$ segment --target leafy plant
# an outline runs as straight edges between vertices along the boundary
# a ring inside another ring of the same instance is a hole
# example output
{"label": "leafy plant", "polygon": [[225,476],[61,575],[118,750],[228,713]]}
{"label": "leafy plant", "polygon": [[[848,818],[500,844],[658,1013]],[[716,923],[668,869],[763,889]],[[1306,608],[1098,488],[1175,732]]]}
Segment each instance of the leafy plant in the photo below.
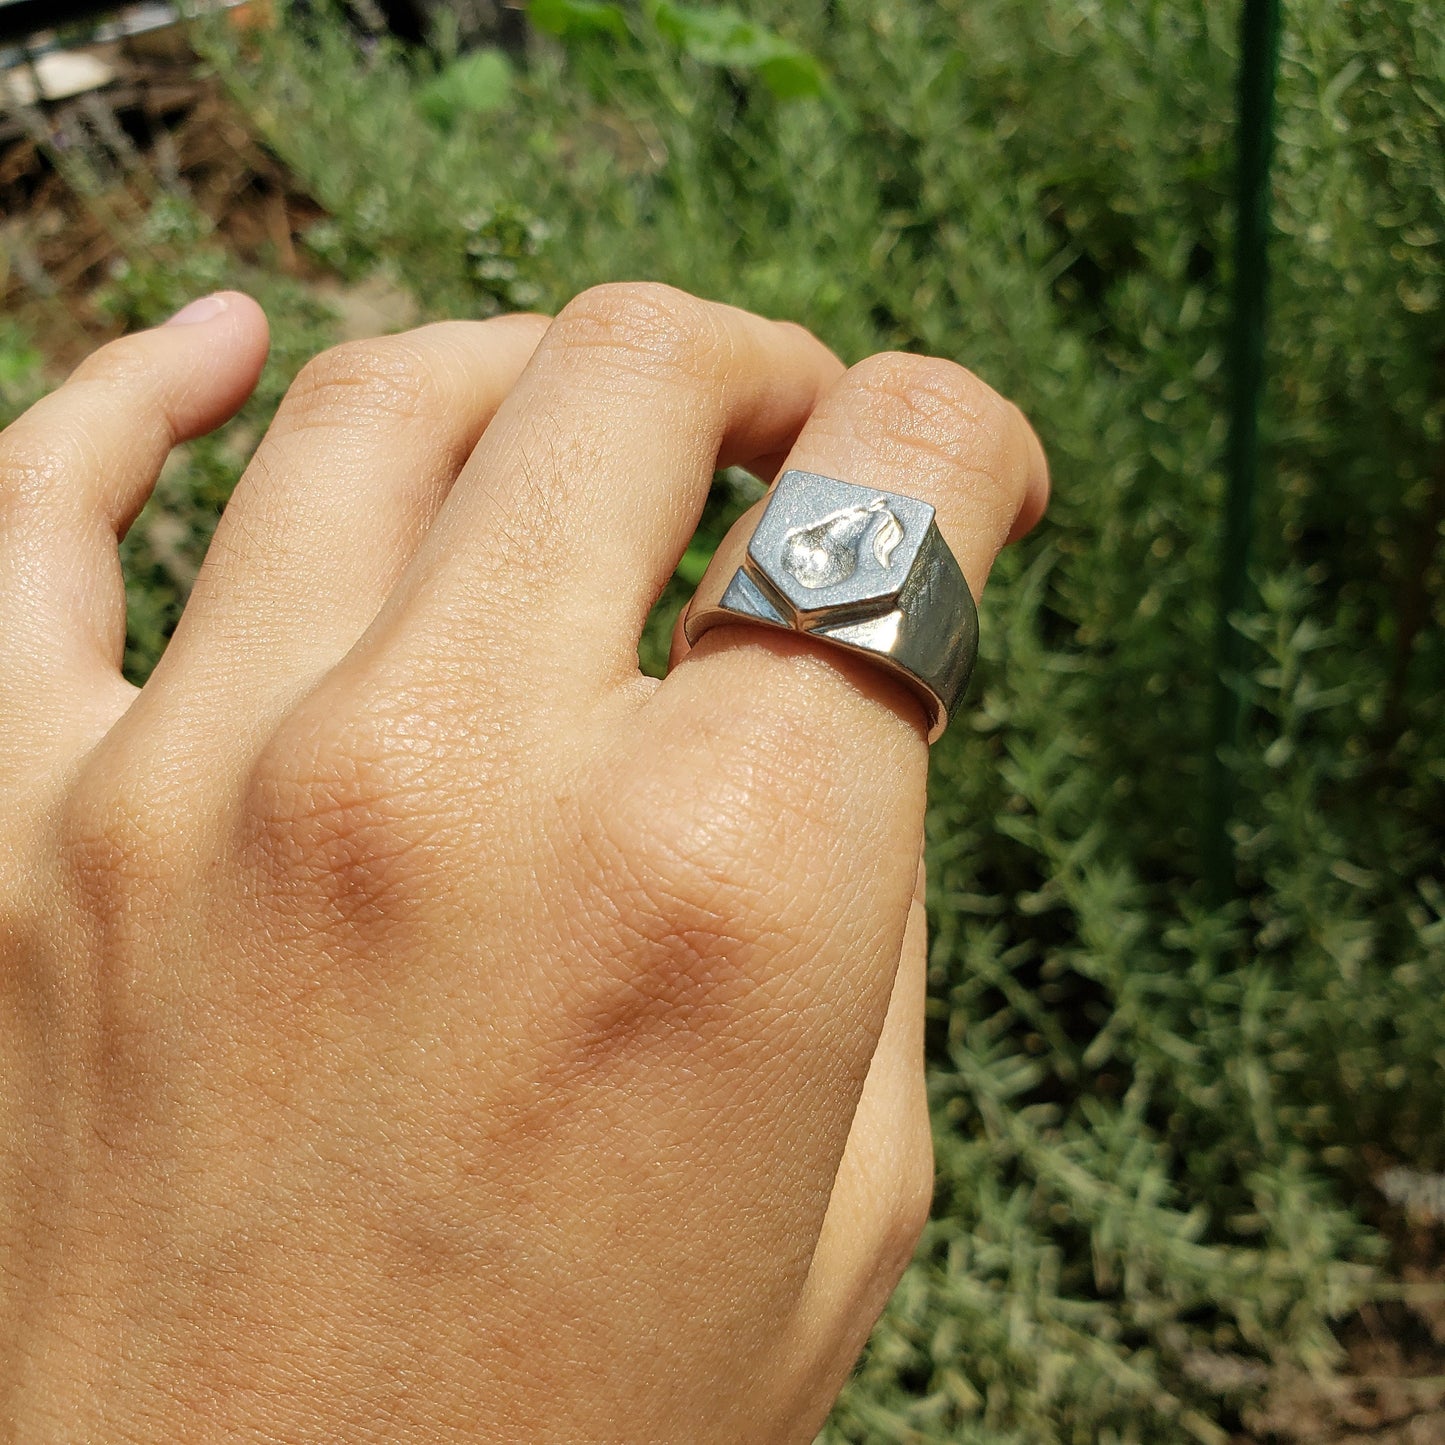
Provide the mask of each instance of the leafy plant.
{"label": "leafy plant", "polygon": [[18,410],[23,403],[30,400],[40,381],[43,358],[30,336],[10,319],[0,319],[0,405],[7,410]]}
{"label": "leafy plant", "polygon": [[510,98],[512,82],[512,66],[503,51],[487,48],[459,56],[419,89],[417,96],[417,108],[426,119],[444,130],[505,106]]}
{"label": "leafy plant", "polygon": [[631,11],[610,0],[533,0],[528,13],[533,24],[540,30],[573,45],[597,42],[617,44],[659,38],[695,62],[744,74],[755,74],[774,95],[783,99],[822,95],[827,87],[823,69],[813,55],[779,33],[727,6],[694,7],[679,5],[670,0],[649,0],[641,11]]}

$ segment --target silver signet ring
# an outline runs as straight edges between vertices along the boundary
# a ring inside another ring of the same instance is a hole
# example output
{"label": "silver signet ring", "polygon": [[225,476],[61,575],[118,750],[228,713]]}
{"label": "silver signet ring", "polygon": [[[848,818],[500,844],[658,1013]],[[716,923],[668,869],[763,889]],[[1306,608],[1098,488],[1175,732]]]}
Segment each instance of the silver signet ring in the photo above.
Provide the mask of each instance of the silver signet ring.
{"label": "silver signet ring", "polygon": [[964,693],[977,656],[978,622],[975,604],[962,570],[939,530],[932,505],[910,497],[792,469],[782,475],[768,495],[740,518],[715,554],[684,616],[684,634],[690,646],[713,627],[742,621],[801,632],[869,658],[911,687],[928,711],[930,743],[942,733]]}

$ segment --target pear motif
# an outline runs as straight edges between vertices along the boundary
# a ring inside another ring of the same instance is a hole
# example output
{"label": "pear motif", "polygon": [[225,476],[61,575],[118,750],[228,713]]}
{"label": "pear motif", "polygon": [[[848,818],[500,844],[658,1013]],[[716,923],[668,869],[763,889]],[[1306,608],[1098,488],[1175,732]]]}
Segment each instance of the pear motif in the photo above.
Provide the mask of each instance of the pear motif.
{"label": "pear motif", "polygon": [[781,564],[803,587],[815,589],[836,585],[848,579],[856,569],[862,547],[869,529],[877,521],[872,540],[873,553],[880,566],[888,567],[894,550],[903,537],[902,525],[880,496],[864,506],[846,508],[828,515],[816,523],[786,533]]}

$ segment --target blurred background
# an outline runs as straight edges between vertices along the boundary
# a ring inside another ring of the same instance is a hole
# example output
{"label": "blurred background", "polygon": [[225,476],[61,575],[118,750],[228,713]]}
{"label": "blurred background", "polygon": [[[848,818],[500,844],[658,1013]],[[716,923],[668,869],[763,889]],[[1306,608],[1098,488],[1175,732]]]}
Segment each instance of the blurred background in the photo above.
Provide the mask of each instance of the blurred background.
{"label": "blurred background", "polygon": [[[292,375],[319,348],[428,319],[547,307],[602,279],[652,277],[810,326],[849,361],[886,347],[958,358],[1025,406],[1050,450],[1056,490],[1049,520],[1001,561],[983,605],[983,655],[968,709],[935,752],[930,834],[930,1074],[939,1167],[934,1215],[920,1250],[821,1440],[1001,1445],[1445,1440],[1445,0],[1299,0],[1285,8],[1274,77],[1268,19],[1242,41],[1239,4],[1117,0],[749,0],[738,9],[658,0],[413,0],[215,4],[183,24],[168,4],[0,2],[0,420],[8,420],[95,344],[225,284],[251,291],[271,314],[276,344],[259,391],[233,424],[177,453],[123,547],[131,606],[127,671],[140,682],[164,646],[226,497]],[[720,476],[698,534],[643,639],[643,665],[658,670],[672,618],[755,481]]]}

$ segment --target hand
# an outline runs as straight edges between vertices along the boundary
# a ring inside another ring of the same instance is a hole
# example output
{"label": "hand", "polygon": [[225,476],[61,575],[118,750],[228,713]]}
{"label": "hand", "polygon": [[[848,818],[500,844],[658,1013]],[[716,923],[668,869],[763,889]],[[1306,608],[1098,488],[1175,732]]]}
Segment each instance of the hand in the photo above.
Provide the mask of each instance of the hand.
{"label": "hand", "polygon": [[212,297],[183,321],[107,345],[0,438],[0,1051],[0,1404],[8,1437],[21,1441],[809,1441],[915,1245],[931,1196],[931,1155],[922,1070],[924,923],[917,889],[927,758],[921,707],[875,668],[794,636],[741,626],[711,631],[660,685],[638,674],[635,647],[646,612],[685,549],[716,465],[796,466],[930,499],[976,594],[998,549],[1043,510],[1042,451],[1018,411],[952,362],[882,354],[847,370],[805,331],[647,284],[589,290],[559,315],[439,325],[325,353],[302,372],[234,494],[170,647],[143,691],[120,677],[125,605],[116,547],[171,446],[221,424],[252,389],[267,346],[263,315],[242,295]]}

